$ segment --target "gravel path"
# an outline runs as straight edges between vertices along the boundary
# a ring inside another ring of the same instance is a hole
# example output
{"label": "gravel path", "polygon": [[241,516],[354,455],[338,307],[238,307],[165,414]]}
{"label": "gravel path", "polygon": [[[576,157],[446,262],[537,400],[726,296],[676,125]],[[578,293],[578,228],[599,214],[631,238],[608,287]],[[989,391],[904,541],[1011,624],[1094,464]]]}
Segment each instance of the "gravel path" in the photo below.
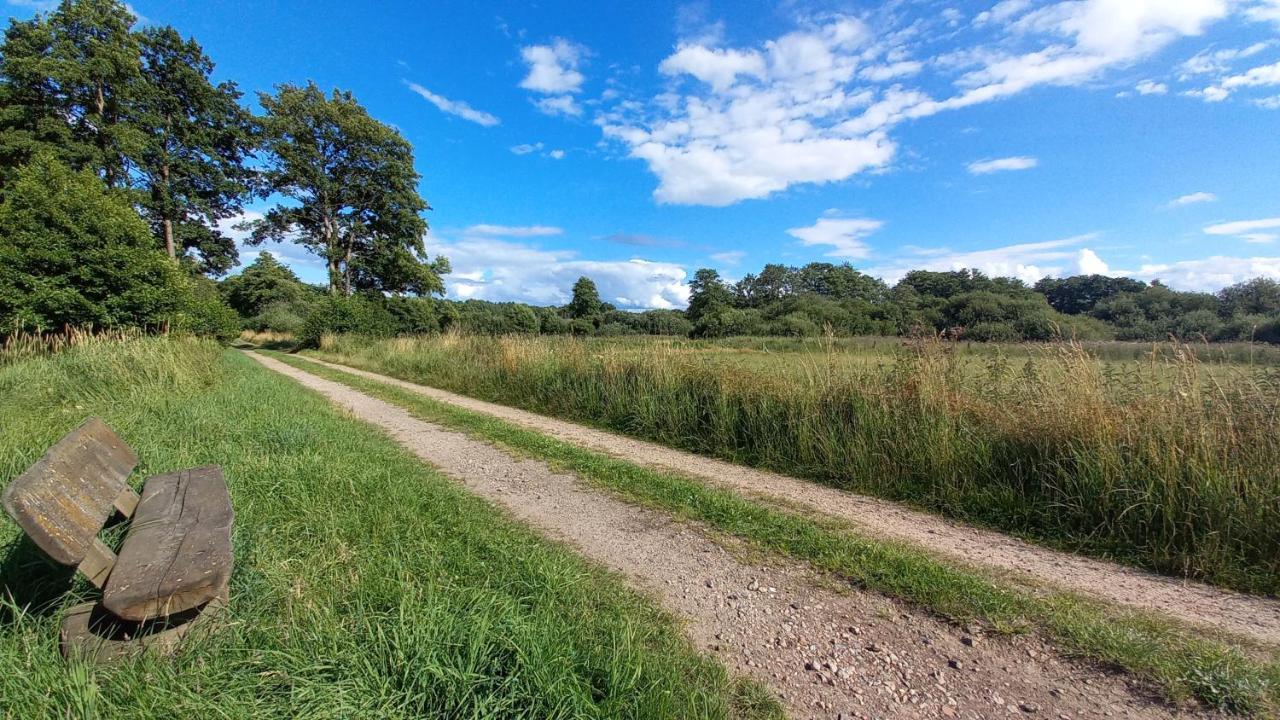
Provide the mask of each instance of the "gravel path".
{"label": "gravel path", "polygon": [[401,387],[444,403],[493,416],[574,444],[643,465],[680,472],[755,497],[801,507],[855,523],[872,535],[906,541],[969,564],[997,568],[1012,577],[1086,594],[1110,602],[1161,612],[1186,622],[1215,628],[1268,645],[1280,646],[1280,600],[1237,593],[1041,547],[992,531],[979,529],[890,502],[832,488],[809,481],[721,461],[592,428],[305,356],[304,360]]}
{"label": "gravel path", "polygon": [[[415,418],[404,409],[252,352],[253,359],[320,393],[355,416],[378,427],[427,462],[547,536],[565,542],[582,555],[621,574],[684,620],[688,635],[698,647],[716,655],[732,672],[753,677],[774,690],[795,718],[981,718],[1004,717],[1089,718],[1152,718],[1179,715],[1123,678],[1077,662],[1062,659],[1037,639],[972,636],[916,610],[874,593],[831,588],[831,582],[799,566],[737,552],[733,540],[713,536],[703,527],[626,503],[534,460],[520,460],[470,436]],[[1180,715],[1203,715],[1184,709]]]}

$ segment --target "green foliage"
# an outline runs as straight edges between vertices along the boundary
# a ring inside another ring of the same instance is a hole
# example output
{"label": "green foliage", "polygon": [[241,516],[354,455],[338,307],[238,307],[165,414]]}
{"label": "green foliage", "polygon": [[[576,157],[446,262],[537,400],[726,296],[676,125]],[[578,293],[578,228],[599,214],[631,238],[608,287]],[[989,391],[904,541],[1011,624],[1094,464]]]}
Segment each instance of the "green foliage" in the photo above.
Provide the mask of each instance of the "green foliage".
{"label": "green foliage", "polygon": [[1049,304],[1058,312],[1071,315],[1078,315],[1090,312],[1100,303],[1122,293],[1140,292],[1146,287],[1144,283],[1128,278],[1093,274],[1060,278],[1045,278],[1037,282],[1034,289],[1046,297]]}
{"label": "green foliage", "polygon": [[396,333],[396,319],[380,298],[357,294],[350,296],[329,296],[318,302],[307,317],[297,337],[300,347],[317,347],[323,334],[356,333],[369,336],[390,336]]}
{"label": "green foliage", "polygon": [[694,323],[695,327],[701,324],[704,316],[732,305],[733,301],[733,295],[731,291],[724,283],[716,270],[704,268],[696,271],[695,275],[690,284],[690,296],[686,315],[690,322]]}
{"label": "green foliage", "polygon": [[449,271],[447,261],[441,258],[428,263],[423,239],[427,226],[420,214],[428,207],[416,189],[420,178],[414,167],[412,147],[396,130],[372,118],[351,93],[334,90],[329,97],[311,83],[306,86],[280,85],[273,94],[260,93],[259,100],[267,115],[262,120],[266,168],[265,177],[269,190],[287,199],[251,225],[253,242],[272,240],[297,242],[327,262],[329,291],[349,295],[357,291],[428,294],[444,292],[440,275]]}
{"label": "green foliage", "polygon": [[595,316],[602,312],[603,306],[598,290],[595,284],[589,277],[582,276],[573,284],[571,301],[565,308],[566,316],[571,319],[590,318]]}
{"label": "green foliage", "polygon": [[184,306],[188,289],[180,268],[157,249],[145,222],[118,191],[109,191],[90,170],[74,172],[52,157],[41,155],[19,170],[5,192],[0,208],[0,322],[6,330],[52,330],[65,326],[107,328],[126,327],[159,328],[167,325]]}
{"label": "green foliage", "polygon": [[215,338],[223,342],[229,342],[239,336],[242,328],[242,322],[239,316],[223,299],[215,283],[206,277],[194,276],[185,279],[187,286],[185,294],[185,301],[173,324],[175,331]]}
{"label": "green foliage", "polygon": [[316,300],[316,295],[309,286],[302,283],[291,269],[277,261],[270,252],[262,251],[254,261],[241,272],[222,281],[219,285],[229,304],[243,317],[258,316],[268,305],[306,305]]}
{"label": "green foliage", "polygon": [[174,258],[193,251],[192,262],[200,272],[223,273],[236,263],[235,243],[218,231],[216,222],[239,213],[254,174],[244,165],[254,143],[251,118],[239,105],[240,94],[232,83],[211,84],[213,64],[194,40],[183,40],[173,28],[156,26],[134,31],[135,16],[119,0],[76,0],[62,3],[51,13],[9,26],[0,58],[0,93],[6,107],[0,114],[0,179],[38,153],[52,154],[74,169],[92,169],[109,187],[130,190],[130,197],[151,224],[157,243]]}

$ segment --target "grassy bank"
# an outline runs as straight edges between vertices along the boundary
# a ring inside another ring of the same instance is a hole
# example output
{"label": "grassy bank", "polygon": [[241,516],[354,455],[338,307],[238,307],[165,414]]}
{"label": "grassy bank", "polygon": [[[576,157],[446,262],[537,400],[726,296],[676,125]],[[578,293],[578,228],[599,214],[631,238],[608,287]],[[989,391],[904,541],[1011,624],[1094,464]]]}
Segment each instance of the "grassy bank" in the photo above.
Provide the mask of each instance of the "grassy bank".
{"label": "grassy bank", "polygon": [[327,338],[316,356],[543,413],[574,419],[689,450],[897,500],[1062,547],[1254,592],[1280,592],[1280,373],[1266,367],[1219,365],[1206,369],[1189,353],[1118,365],[1105,363],[1076,345],[1050,346],[1019,362],[993,355],[974,372],[974,358],[937,343],[885,346],[879,360],[851,359],[847,351],[754,354],[737,347],[709,355],[683,345],[653,341],[602,342],[567,339],[445,336],[374,341],[353,337]]}
{"label": "grassy bank", "polygon": [[732,493],[676,474],[649,469],[568,444],[485,415],[443,404],[401,388],[279,354],[282,361],[404,407],[422,419],[447,425],[574,472],[583,479],[635,501],[703,522],[773,552],[792,556],[872,590],[906,600],[957,623],[980,623],[1000,632],[1041,631],[1067,652],[1123,669],[1151,683],[1173,701],[1192,697],[1217,708],[1266,716],[1280,708],[1280,658],[1265,663],[1234,648],[1230,642],[1214,640],[1146,614],[1122,611],[1065,593],[1031,594],[1010,588],[979,573],[950,566],[928,554],[898,544],[865,537],[849,527],[759,505]]}
{"label": "grassy bank", "polygon": [[753,688],[735,686],[720,666],[694,653],[670,618],[566,550],[542,541],[423,465],[378,432],[331,409],[326,402],[232,352],[209,343],[144,339],[90,344],[0,367],[0,399],[6,408],[0,442],[0,476],[7,481],[88,414],[102,415],[141,454],[140,475],[211,462],[225,467],[237,515],[230,620],[218,633],[172,662],[149,659],[107,670],[64,664],[57,652],[58,611],[87,591],[41,557],[6,517],[0,527],[0,717],[554,717],[709,718],[770,715],[777,707]]}

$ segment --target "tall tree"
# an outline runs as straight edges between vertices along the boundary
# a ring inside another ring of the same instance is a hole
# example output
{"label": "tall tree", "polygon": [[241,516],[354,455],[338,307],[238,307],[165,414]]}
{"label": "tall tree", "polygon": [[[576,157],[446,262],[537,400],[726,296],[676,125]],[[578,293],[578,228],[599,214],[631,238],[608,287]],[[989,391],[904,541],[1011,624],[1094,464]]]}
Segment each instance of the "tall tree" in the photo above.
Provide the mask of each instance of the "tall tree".
{"label": "tall tree", "polygon": [[429,263],[423,238],[427,225],[421,214],[428,206],[416,190],[419,176],[414,167],[411,146],[397,131],[373,119],[350,93],[335,90],[327,97],[313,82],[304,87],[281,85],[274,95],[260,93],[260,103],[266,112],[263,134],[267,168],[265,175],[271,190],[289,199],[250,225],[252,241],[295,240],[327,262],[330,293],[350,295],[355,290],[428,294],[444,292],[440,275],[448,269],[442,258]]}
{"label": "tall tree", "polygon": [[566,307],[567,316],[574,319],[590,317],[599,314],[602,310],[602,302],[596,284],[590,278],[582,276],[575,283],[572,289],[572,297],[570,302]]}
{"label": "tall tree", "polygon": [[733,296],[731,291],[725,284],[716,270],[704,268],[696,271],[694,278],[690,285],[690,298],[686,313],[690,321],[697,323],[703,316],[712,311],[732,304]]}
{"label": "tall tree", "polygon": [[217,230],[217,221],[238,215],[250,193],[254,174],[244,164],[255,143],[253,121],[239,103],[241,94],[234,83],[213,84],[210,79],[214,65],[194,39],[184,40],[172,27],[148,28],[141,33],[142,80],[132,104],[130,121],[148,138],[134,158],[136,181],[141,190],[140,204],[171,259],[191,249],[198,254],[200,271],[221,274],[235,265],[237,255],[234,243]]}
{"label": "tall tree", "polygon": [[[209,78],[214,66],[194,40],[184,40],[170,27],[133,31],[134,15],[119,0],[65,0],[52,13],[9,25],[0,57],[0,165],[10,171],[38,153],[52,154],[75,169],[91,169],[112,188],[130,188],[135,203],[151,223],[159,244],[174,258],[194,250],[202,272],[223,273],[237,262],[235,244],[217,231],[217,222],[240,212],[253,174],[244,165],[253,143],[250,116],[237,104],[240,96],[233,83],[214,85]],[[0,171],[0,184],[8,172]]]}
{"label": "tall tree", "polygon": [[39,152],[50,152],[74,168],[91,168],[111,187],[124,187],[128,181],[128,157],[137,152],[146,139],[126,118],[141,79],[140,46],[131,28],[136,18],[117,0],[65,0],[52,12],[25,22],[11,22],[0,57],[0,83],[5,107],[0,116],[0,155],[8,168],[16,167]]}

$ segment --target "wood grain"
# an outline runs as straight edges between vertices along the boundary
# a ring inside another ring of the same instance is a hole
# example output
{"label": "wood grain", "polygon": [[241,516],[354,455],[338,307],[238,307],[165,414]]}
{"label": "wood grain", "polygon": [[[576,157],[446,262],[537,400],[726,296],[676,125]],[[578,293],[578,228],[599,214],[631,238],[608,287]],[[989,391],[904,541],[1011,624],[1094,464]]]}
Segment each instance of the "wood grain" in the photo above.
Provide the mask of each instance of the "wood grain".
{"label": "wood grain", "polygon": [[129,488],[125,482],[137,463],[137,455],[99,418],[90,418],[47,451],[40,459],[6,488],[2,501],[6,511],[44,552],[60,563],[71,566],[79,565],[84,559],[99,532],[112,513],[114,500]]}
{"label": "wood grain", "polygon": [[152,477],[147,481],[128,533],[104,589],[103,606],[124,620],[140,621],[184,612],[211,600],[228,582],[232,567],[231,532],[234,516],[222,471],[213,465]]}

